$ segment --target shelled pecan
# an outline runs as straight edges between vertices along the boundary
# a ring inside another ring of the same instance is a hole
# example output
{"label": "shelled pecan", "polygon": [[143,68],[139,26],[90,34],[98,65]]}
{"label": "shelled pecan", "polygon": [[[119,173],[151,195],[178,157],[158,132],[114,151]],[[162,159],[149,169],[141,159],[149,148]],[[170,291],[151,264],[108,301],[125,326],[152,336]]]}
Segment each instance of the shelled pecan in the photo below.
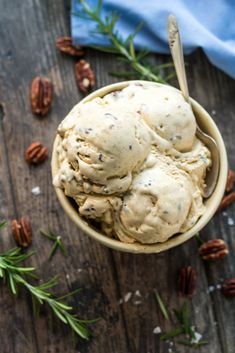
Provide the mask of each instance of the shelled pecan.
{"label": "shelled pecan", "polygon": [[25,248],[29,246],[31,244],[32,240],[32,233],[31,226],[28,219],[25,217],[23,217],[18,220],[15,219],[11,222],[12,232],[16,242],[20,247],[24,247]]}
{"label": "shelled pecan", "polygon": [[95,83],[95,75],[88,62],[84,60],[80,60],[75,66],[75,74],[77,83],[80,90],[85,94],[87,94],[90,89],[94,87]]}
{"label": "shelled pecan", "polygon": [[226,192],[228,192],[232,191],[234,185],[235,179],[235,172],[231,170],[229,170],[228,173],[226,188]]}
{"label": "shelled pecan", "polygon": [[41,142],[34,142],[30,144],[25,153],[25,158],[28,163],[33,164],[39,164],[41,163],[47,158],[48,154],[48,148],[43,146]]}
{"label": "shelled pecan", "polygon": [[227,207],[235,201],[235,192],[230,192],[228,195],[224,196],[222,200],[218,210],[222,210]]}
{"label": "shelled pecan", "polygon": [[223,282],[222,289],[222,293],[226,296],[230,297],[234,297],[235,295],[235,278],[229,278],[231,279],[227,279]]}
{"label": "shelled pecan", "polygon": [[189,266],[184,266],[186,267],[181,268],[178,279],[178,286],[179,294],[183,296],[187,296],[190,297],[194,294],[196,286],[196,280],[197,276],[196,271],[193,267]]}
{"label": "shelled pecan", "polygon": [[72,38],[68,36],[63,36],[65,37],[61,37],[56,40],[56,47],[62,52],[68,54],[72,56],[80,57],[84,55],[85,53],[84,49],[80,46],[78,45],[74,45],[72,42]]}
{"label": "shelled pecan", "polygon": [[228,248],[226,243],[221,239],[212,239],[202,244],[199,249],[199,253],[204,260],[216,260],[223,259],[227,254],[228,256]]}
{"label": "shelled pecan", "polygon": [[53,93],[53,88],[52,83],[48,78],[44,77],[39,77],[39,76],[34,78],[31,84],[31,88],[30,95],[32,112],[38,115],[45,116],[48,112],[50,108],[52,103]]}

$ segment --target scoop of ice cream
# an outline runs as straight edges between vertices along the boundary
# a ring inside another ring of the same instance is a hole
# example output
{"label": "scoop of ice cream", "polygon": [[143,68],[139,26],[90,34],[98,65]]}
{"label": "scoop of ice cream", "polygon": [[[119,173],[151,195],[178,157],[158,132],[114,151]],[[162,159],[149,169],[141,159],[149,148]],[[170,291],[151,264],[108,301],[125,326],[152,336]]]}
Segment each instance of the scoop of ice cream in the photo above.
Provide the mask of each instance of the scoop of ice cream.
{"label": "scoop of ice cream", "polygon": [[[79,192],[109,194],[116,192],[122,192],[128,189],[132,180],[132,172],[138,169],[147,156],[151,148],[152,131],[148,127],[135,112],[130,112],[126,109],[115,107],[110,108],[102,99],[97,99],[79,106],[71,112],[60,126],[59,131],[63,140],[60,148],[64,151],[60,153],[66,160],[65,166],[69,167],[72,170],[68,173],[73,174],[79,186]],[[66,172],[63,165],[57,178],[57,185],[60,181],[66,192]]]}
{"label": "scoop of ice cream", "polygon": [[172,87],[165,85],[148,84],[142,85],[139,83],[135,84],[131,84],[119,93],[114,94],[112,93],[106,97],[107,102],[111,102],[120,105],[120,101],[128,107],[129,111],[133,111],[138,112],[147,124],[160,136],[172,143],[172,146],[179,151],[189,151],[192,147],[195,137],[196,125],[195,118],[190,105],[186,102],[181,93],[181,92]]}
{"label": "scoop of ice cream", "polygon": [[190,152],[182,153],[173,153],[173,150],[171,155],[173,160],[179,168],[187,172],[190,176],[192,180],[200,189],[202,194],[205,186],[205,181],[206,173],[208,169],[211,165],[211,154],[207,147],[198,139],[196,137],[194,143]]}
{"label": "scoop of ice cream", "polygon": [[128,242],[132,242],[136,241],[148,244],[165,241],[174,234],[182,232],[182,227],[186,230],[194,224],[203,212],[204,208],[201,197],[200,192],[193,184],[187,174],[178,169],[174,164],[159,160],[153,167],[144,170],[134,178],[130,191],[125,195],[120,213],[116,216],[115,223],[115,231],[121,241]]}

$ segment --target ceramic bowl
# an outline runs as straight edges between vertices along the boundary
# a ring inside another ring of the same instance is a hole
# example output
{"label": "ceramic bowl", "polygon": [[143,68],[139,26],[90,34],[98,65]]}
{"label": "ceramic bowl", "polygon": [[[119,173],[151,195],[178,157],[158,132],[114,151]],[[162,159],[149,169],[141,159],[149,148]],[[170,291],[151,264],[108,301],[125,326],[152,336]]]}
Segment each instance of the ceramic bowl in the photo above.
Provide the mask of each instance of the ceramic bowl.
{"label": "ceramic bowl", "polygon": [[[205,202],[206,209],[205,212],[193,227],[184,233],[175,235],[163,243],[146,244],[134,243],[131,244],[122,242],[116,239],[109,238],[104,234],[92,227],[86,220],[81,217],[71,201],[60,188],[55,188],[60,204],[66,213],[79,228],[93,239],[110,248],[121,251],[132,253],[158,253],[179,245],[185,242],[191,238],[203,228],[208,223],[215,213],[220,203],[223,196],[226,184],[228,167],[227,164],[227,158],[225,146],[221,135],[215,123],[211,117],[201,105],[191,98],[192,105],[199,125],[202,129],[204,131],[214,138],[217,143],[220,154],[220,170],[217,182],[217,184],[213,193]],[[84,103],[97,97],[101,97],[113,91],[121,90],[130,84],[130,82],[135,82],[146,83],[146,81],[127,81],[109,85],[97,90],[84,98],[79,104]],[[52,158],[52,174],[53,178],[57,174],[58,168],[57,153],[56,151],[59,137],[56,136],[53,147]]]}

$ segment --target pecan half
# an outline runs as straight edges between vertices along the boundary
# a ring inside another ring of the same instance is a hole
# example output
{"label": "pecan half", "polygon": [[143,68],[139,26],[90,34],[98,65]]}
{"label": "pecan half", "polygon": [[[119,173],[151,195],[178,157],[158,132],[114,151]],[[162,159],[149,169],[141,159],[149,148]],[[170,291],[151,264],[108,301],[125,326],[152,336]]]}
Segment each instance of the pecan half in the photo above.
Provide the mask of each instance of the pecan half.
{"label": "pecan half", "polygon": [[72,38],[67,36],[63,36],[65,37],[61,37],[56,40],[56,47],[62,52],[70,55],[79,57],[84,55],[85,53],[84,49],[81,46],[77,45],[73,45],[72,40]]}
{"label": "pecan half", "polygon": [[235,180],[235,172],[231,170],[229,170],[228,173],[226,188],[226,192],[230,192],[233,188]]}
{"label": "pecan half", "polygon": [[82,92],[85,94],[87,94],[90,89],[94,87],[95,83],[95,75],[88,62],[84,60],[80,60],[75,66],[75,74],[77,83],[80,90]]}
{"label": "pecan half", "polygon": [[194,293],[196,286],[196,280],[197,276],[196,271],[193,267],[189,266],[184,266],[186,267],[181,268],[178,279],[178,287],[179,293],[180,295],[185,296],[191,297]]}
{"label": "pecan half", "polygon": [[16,219],[11,222],[12,232],[16,242],[20,247],[24,247],[25,248],[29,246],[31,244],[32,240],[32,233],[31,226],[27,218],[25,217],[23,217],[18,220],[16,220]]}
{"label": "pecan half", "polygon": [[228,195],[224,196],[218,209],[218,210],[222,210],[227,207],[235,201],[235,192],[230,192]]}
{"label": "pecan half", "polygon": [[229,278],[231,279],[227,279],[223,282],[222,289],[222,293],[226,296],[230,297],[234,297],[235,295],[235,278]]}
{"label": "pecan half", "polygon": [[32,111],[33,113],[38,115],[45,116],[48,112],[50,108],[52,103],[53,93],[53,89],[51,81],[48,78],[44,77],[35,77],[32,82],[31,84],[31,88],[30,95]]}
{"label": "pecan half", "polygon": [[43,146],[42,143],[38,142],[34,142],[30,144],[25,153],[25,160],[31,164],[39,164],[41,163],[47,158],[48,154],[48,148]]}
{"label": "pecan half", "polygon": [[201,245],[199,249],[199,253],[205,261],[206,260],[218,260],[224,258],[227,254],[228,256],[228,248],[226,243],[221,239],[214,239],[210,240]]}

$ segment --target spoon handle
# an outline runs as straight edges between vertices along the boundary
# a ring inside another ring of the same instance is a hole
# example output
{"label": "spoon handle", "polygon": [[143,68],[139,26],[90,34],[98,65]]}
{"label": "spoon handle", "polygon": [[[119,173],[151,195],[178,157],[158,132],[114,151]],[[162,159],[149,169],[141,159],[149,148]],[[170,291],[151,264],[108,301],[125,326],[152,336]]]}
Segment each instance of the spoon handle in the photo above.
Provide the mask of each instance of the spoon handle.
{"label": "spoon handle", "polygon": [[174,64],[180,88],[181,91],[186,101],[190,103],[188,87],[186,77],[183,52],[180,36],[178,25],[176,19],[174,15],[169,15],[168,20],[168,35],[169,45]]}

